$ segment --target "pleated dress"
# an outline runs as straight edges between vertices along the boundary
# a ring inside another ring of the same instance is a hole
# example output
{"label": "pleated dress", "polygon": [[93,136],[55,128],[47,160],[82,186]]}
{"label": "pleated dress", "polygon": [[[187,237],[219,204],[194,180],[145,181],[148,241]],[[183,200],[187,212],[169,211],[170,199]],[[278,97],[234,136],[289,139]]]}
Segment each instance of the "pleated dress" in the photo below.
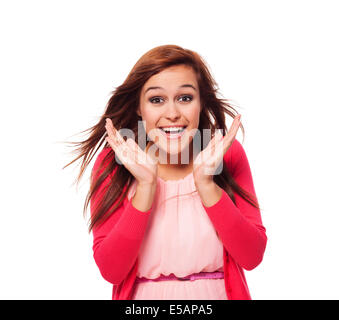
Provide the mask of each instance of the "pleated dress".
{"label": "pleated dress", "polygon": [[[210,278],[190,280],[169,280],[153,281],[161,275],[167,276],[172,274],[180,278],[196,273],[205,272],[223,272],[223,245],[216,231],[203,206],[195,186],[193,172],[183,178],[178,180],[164,180],[158,176],[157,183],[157,188],[152,210],[138,256],[138,265],[137,278],[153,280],[144,282],[136,282],[132,300],[227,300],[224,278]],[[135,193],[136,182],[135,180],[126,196],[130,199]]]}

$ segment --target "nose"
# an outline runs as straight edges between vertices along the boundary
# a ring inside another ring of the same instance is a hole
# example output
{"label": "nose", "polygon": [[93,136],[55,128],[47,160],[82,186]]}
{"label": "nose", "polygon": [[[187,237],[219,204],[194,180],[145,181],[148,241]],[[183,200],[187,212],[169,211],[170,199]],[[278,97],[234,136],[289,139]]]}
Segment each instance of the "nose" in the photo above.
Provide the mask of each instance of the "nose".
{"label": "nose", "polygon": [[180,109],[179,111],[177,107],[174,102],[170,104],[169,103],[165,111],[164,116],[169,120],[174,121],[178,120],[181,116]]}

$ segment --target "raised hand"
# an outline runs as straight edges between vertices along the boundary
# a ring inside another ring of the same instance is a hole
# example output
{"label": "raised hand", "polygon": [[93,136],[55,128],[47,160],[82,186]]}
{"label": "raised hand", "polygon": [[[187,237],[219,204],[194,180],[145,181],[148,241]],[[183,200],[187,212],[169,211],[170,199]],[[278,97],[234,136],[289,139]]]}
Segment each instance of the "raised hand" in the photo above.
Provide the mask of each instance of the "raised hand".
{"label": "raised hand", "polygon": [[241,115],[237,115],[234,119],[230,128],[227,134],[223,137],[221,133],[217,129],[217,132],[211,140],[206,148],[200,152],[193,162],[193,174],[196,185],[204,185],[213,182],[213,177],[218,167],[223,159],[224,155],[230,147],[236,136],[238,129],[240,125],[240,119]]}
{"label": "raised hand", "polygon": [[135,178],[139,184],[151,184],[156,183],[157,173],[157,164],[148,154],[143,151],[133,139],[129,138],[125,141],[118,131],[117,131],[112,122],[110,118],[106,118],[106,124],[105,126],[107,134],[106,140],[112,148],[119,159],[125,167]]}

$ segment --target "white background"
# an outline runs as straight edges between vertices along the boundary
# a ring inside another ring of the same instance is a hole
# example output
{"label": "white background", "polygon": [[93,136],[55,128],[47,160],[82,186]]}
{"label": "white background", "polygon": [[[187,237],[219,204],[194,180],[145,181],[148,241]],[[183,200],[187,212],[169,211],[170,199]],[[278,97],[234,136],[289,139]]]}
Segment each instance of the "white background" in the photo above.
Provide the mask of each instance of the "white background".
{"label": "white background", "polygon": [[[239,107],[245,131],[244,147],[249,160],[268,238],[264,260],[255,270],[245,272],[253,299],[338,299],[339,269],[338,151],[337,132],[339,100],[338,93],[339,62],[337,1],[165,1],[15,1],[0,1],[1,57],[0,61],[1,149],[1,210],[0,299],[111,299],[112,285],[102,278],[92,256],[92,235],[87,233],[87,220],[82,215],[83,204],[89,187],[89,175],[93,162],[77,189],[73,183],[79,171],[79,165],[73,165],[63,170],[63,166],[74,158],[63,141],[78,141],[86,136],[78,134],[95,124],[103,112],[113,88],[121,84],[139,57],[156,45],[175,44],[198,52],[207,62],[223,96],[234,101]],[[236,138],[242,142],[241,130]]]}

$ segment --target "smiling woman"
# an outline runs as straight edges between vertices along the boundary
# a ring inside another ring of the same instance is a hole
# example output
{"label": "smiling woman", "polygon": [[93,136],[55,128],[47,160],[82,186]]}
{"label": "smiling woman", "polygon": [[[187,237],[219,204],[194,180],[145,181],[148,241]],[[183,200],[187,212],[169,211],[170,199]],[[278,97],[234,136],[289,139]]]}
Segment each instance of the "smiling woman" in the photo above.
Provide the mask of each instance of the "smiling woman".
{"label": "smiling woman", "polygon": [[[89,138],[82,142],[70,142],[79,146],[79,156],[67,165],[83,157],[78,182],[100,146],[105,145],[97,156],[92,170],[90,190],[87,196],[84,209],[90,204],[91,213],[89,230],[93,232],[93,256],[103,278],[113,284],[113,299],[251,299],[243,270],[254,269],[262,260],[267,243],[266,230],[262,223],[249,164],[244,149],[235,137],[239,128],[244,129],[234,108],[224,99],[217,98],[217,86],[203,60],[196,52],[174,45],[163,45],[146,52],[137,62],[122,85],[117,88],[109,100],[105,111],[96,125],[89,129]],[[129,129],[135,136],[125,140],[121,133],[123,129]],[[233,118],[231,128],[226,127],[225,118],[226,114]],[[200,132],[210,132],[207,144]],[[143,133],[139,131],[139,120],[142,124]],[[173,157],[180,158],[179,162],[172,162]],[[188,154],[186,163],[184,155]]]}
{"label": "smiling woman", "polygon": [[[198,87],[197,78],[193,68],[184,64],[169,67],[148,79],[141,90],[140,101],[137,111],[138,115],[145,121],[146,126],[145,130],[151,141],[150,146],[154,141],[158,148],[165,152],[160,152],[160,158],[164,153],[167,159],[161,159],[160,163],[166,163],[158,168],[167,173],[173,166],[170,159],[172,154],[179,154],[191,144],[193,139],[192,132],[198,129],[201,108],[199,91]],[[190,151],[190,158],[188,166],[192,171],[193,155]],[[175,170],[182,170],[182,167],[177,165]],[[157,141],[156,136],[159,138]]]}

